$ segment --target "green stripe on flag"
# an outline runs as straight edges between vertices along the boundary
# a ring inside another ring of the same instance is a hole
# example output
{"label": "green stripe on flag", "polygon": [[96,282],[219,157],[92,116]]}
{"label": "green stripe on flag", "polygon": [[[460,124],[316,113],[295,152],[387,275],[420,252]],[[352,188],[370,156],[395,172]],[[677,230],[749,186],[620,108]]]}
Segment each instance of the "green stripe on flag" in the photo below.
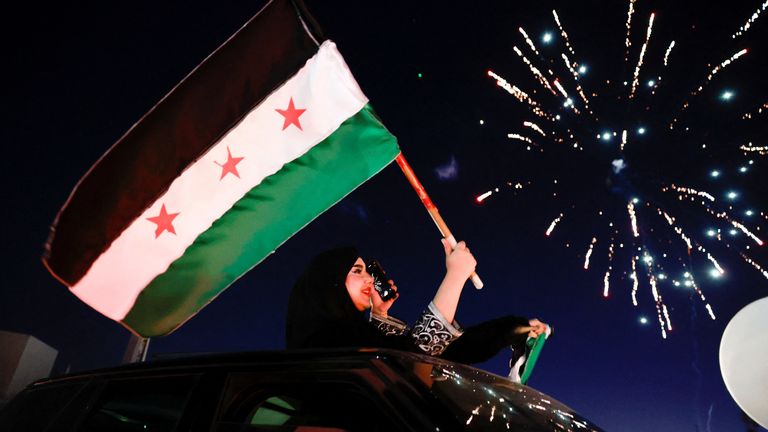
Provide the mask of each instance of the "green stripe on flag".
{"label": "green stripe on flag", "polygon": [[154,279],[140,294],[133,307],[122,321],[127,327],[146,337],[167,334],[182,324],[210,302],[232,282],[258,263],[299,230],[389,164],[399,153],[396,138],[382,125],[368,104],[363,109],[343,123],[334,133],[300,157],[287,164],[250,191],[208,229],[200,235],[178,260],[171,264],[167,271]]}

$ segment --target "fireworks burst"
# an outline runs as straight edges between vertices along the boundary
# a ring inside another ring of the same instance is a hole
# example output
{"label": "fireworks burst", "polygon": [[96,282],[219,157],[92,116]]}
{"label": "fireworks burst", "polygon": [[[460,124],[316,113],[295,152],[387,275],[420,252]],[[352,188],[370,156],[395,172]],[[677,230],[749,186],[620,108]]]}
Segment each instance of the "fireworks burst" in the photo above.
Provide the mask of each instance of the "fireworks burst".
{"label": "fireworks burst", "polygon": [[[576,54],[579,44],[570,39],[561,14],[551,11],[560,39],[547,34],[546,44],[538,48],[526,29],[518,28],[522,43],[512,49],[527,71],[514,85],[494,70],[487,73],[497,84],[518,100],[532,116],[506,136],[522,144],[536,162],[547,165],[547,170],[523,167],[515,174],[531,180],[506,182],[510,188],[523,189],[540,197],[552,197],[552,209],[545,232],[549,238],[568,237],[567,243],[585,244],[583,269],[600,268],[603,297],[608,297],[618,279],[626,289],[634,306],[643,307],[638,291],[648,287],[662,337],[666,338],[673,326],[663,292],[685,289],[699,301],[713,321],[716,313],[693,275],[704,275],[713,282],[750,265],[768,280],[768,273],[759,262],[765,257],[760,232],[767,218],[765,211],[747,206],[754,181],[749,177],[757,168],[754,159],[768,155],[768,147],[751,142],[763,138],[766,132],[760,118],[768,105],[758,91],[740,95],[727,87],[734,79],[726,72],[749,57],[746,32],[759,26],[758,17],[768,6],[764,1],[736,32],[707,51],[707,57],[695,64],[681,61],[690,45],[685,34],[676,35],[677,43],[667,35],[681,26],[664,22],[665,15],[643,10],[642,2],[629,0],[625,25],[626,37],[613,40],[625,53],[621,76],[597,82],[594,66],[586,79],[586,68]],[[644,33],[633,35],[633,16],[649,17]],[[722,265],[716,254],[739,256],[743,264]],[[479,204],[500,193],[497,187],[476,197]],[[738,113],[723,107],[729,103],[741,108]],[[554,179],[544,178],[546,173],[557,173]],[[731,181],[741,188],[725,188]],[[629,58],[638,59],[636,64],[629,66]],[[554,191],[540,194],[542,187]]]}

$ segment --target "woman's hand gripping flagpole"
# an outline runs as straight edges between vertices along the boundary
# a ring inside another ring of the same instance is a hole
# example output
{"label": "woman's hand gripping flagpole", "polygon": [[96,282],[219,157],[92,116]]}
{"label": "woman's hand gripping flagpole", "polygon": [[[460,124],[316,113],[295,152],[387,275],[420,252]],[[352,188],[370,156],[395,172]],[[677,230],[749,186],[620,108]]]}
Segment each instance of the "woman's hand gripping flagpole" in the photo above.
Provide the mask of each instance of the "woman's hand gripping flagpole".
{"label": "woman's hand gripping flagpole", "polygon": [[[414,189],[437,226],[442,236],[449,244],[454,251],[457,247],[458,243],[445,222],[440,215],[437,208],[429,197],[426,191],[405,159],[401,152],[395,159],[406,177]],[[475,288],[480,289],[483,287],[483,283],[477,273],[472,272],[470,278]]]}

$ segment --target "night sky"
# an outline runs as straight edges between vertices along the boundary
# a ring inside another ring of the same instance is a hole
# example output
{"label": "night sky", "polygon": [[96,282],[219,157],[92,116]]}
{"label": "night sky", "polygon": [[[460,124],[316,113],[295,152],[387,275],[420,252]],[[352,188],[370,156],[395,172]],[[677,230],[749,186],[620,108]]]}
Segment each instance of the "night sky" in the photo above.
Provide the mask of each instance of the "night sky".
{"label": "night sky", "polygon": [[[624,61],[628,2],[348,2],[316,0],[307,5],[329,38],[334,41],[386,126],[398,137],[402,149],[456,236],[469,243],[486,286],[481,292],[467,284],[456,317],[464,326],[507,314],[537,317],[555,326],[555,336],[546,345],[529,384],[570,406],[607,431],[745,431],[748,427],[723,384],[718,364],[719,341],[726,324],[742,307],[768,294],[768,280],[739,256],[740,251],[766,269],[768,254],[742,231],[731,233],[733,225],[706,212],[701,199],[678,201],[679,194],[661,189],[674,183],[715,195],[714,213],[726,211],[761,239],[767,226],[766,156],[739,151],[740,145],[764,146],[768,112],[756,110],[768,101],[768,16],[761,16],[743,36],[731,37],[762,4],[757,1],[731,1],[700,8],[700,2],[635,2],[628,61]],[[102,153],[193,68],[260,9],[261,2],[201,2],[196,1],[29,5],[4,18],[7,81],[2,97],[4,275],[0,297],[0,329],[31,334],[59,350],[56,371],[81,370],[119,364],[129,337],[127,330],[84,305],[45,271],[40,259],[51,222],[78,180]],[[290,287],[314,254],[335,245],[356,244],[365,258],[377,257],[402,292],[391,313],[412,322],[432,297],[445,269],[439,234],[395,163],[306,227],[172,335],[151,340],[149,356],[185,352],[216,352],[283,348],[284,320]],[[530,95],[545,111],[562,116],[554,123],[537,117],[486,74],[489,68]],[[552,81],[558,76],[582,114],[562,105],[565,98],[545,90],[514,50],[515,45]],[[715,278],[705,253],[691,252],[655,208],[674,214],[677,226],[714,256],[726,273]],[[588,69],[578,80],[588,94],[594,116],[588,114],[559,53],[564,52]],[[664,340],[645,268],[654,274],[673,327]],[[657,13],[634,99],[627,99],[651,12]],[[622,129],[629,133],[622,171],[611,170]],[[506,376],[508,352],[479,367]],[[638,306],[632,306],[631,256],[638,256]],[[640,236],[633,238],[626,204],[635,197]],[[744,47],[748,53],[706,80],[712,69]],[[577,56],[570,54],[551,14],[555,8]],[[691,271],[707,302],[685,284],[684,271]],[[535,56],[517,29],[523,26],[541,55]],[[588,271],[583,268],[591,238],[597,238]],[[522,123],[533,120],[547,132],[546,138]],[[549,237],[544,233],[560,212],[565,215]],[[661,63],[670,41],[676,40],[667,67]],[[604,275],[610,267],[610,293],[604,298]],[[507,136],[513,132],[533,139],[530,145]],[[654,257],[650,268],[642,260],[645,251]],[[542,43],[545,31],[554,35],[551,44]],[[499,189],[479,204],[478,195]],[[704,305],[714,308],[713,321]]]}

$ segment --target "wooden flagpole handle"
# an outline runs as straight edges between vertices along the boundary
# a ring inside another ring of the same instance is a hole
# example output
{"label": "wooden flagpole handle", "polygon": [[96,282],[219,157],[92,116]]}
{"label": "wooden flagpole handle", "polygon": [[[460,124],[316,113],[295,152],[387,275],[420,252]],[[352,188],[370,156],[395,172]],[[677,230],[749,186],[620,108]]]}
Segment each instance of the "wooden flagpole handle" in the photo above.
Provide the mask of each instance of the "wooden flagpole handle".
{"label": "wooden flagpole handle", "polygon": [[[426,191],[405,159],[401,152],[395,159],[401,169],[421,200],[434,222],[437,226],[441,234],[449,243],[454,250],[457,242],[447,225],[440,215],[437,208],[429,197]],[[483,282],[477,274],[473,272],[470,278],[475,288],[480,289],[483,287]]]}

